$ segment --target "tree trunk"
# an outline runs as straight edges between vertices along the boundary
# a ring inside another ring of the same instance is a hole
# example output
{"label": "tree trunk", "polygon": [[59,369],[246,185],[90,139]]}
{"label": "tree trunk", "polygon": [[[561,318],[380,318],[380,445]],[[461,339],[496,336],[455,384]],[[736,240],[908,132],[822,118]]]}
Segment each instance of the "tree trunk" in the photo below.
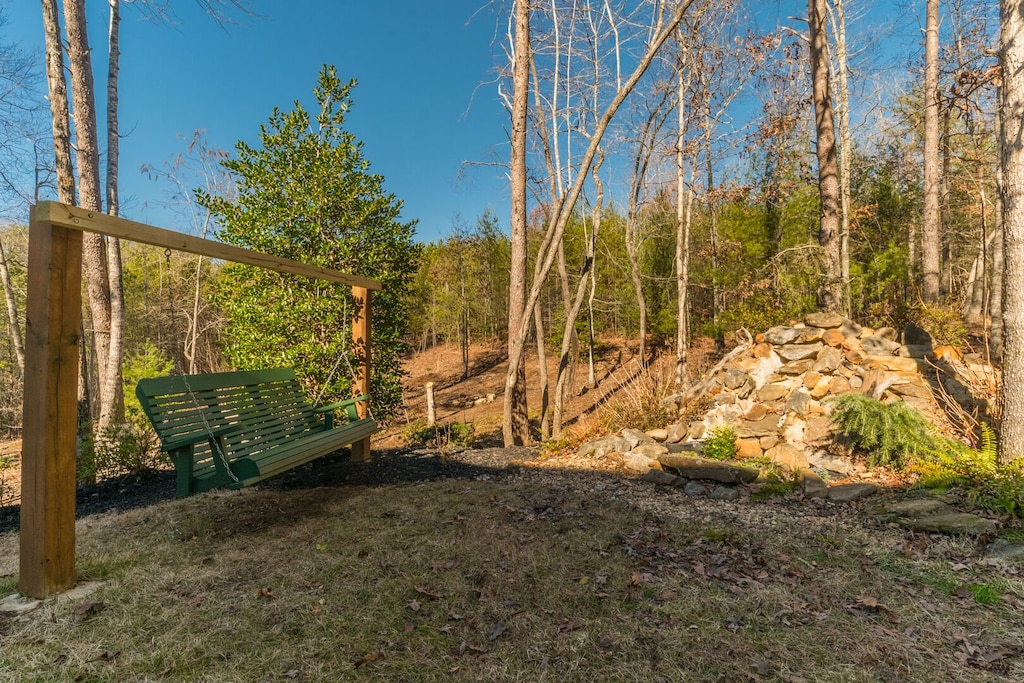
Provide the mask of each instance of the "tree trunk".
{"label": "tree trunk", "polygon": [[923,298],[926,304],[938,304],[940,297],[940,215],[939,178],[940,174],[939,159],[938,47],[938,26],[939,0],[927,0],[926,8],[924,101],[924,206],[922,220],[922,240]]}
{"label": "tree trunk", "polygon": [[1001,182],[1004,248],[1003,327],[1004,333],[1001,431],[1000,436],[1000,459],[1005,462],[1024,457],[1024,5],[1013,0],[1001,0],[1001,39],[1002,95],[1000,104],[1002,177]]}
{"label": "tree trunk", "polygon": [[850,264],[849,244],[850,240],[850,192],[851,156],[853,145],[850,122],[850,102],[848,80],[849,69],[846,39],[845,8],[845,0],[833,0],[834,14],[830,12],[835,39],[838,82],[839,116],[837,121],[839,142],[838,147],[841,214],[840,237],[840,269],[842,281],[843,301],[843,313],[848,317],[851,313]]}
{"label": "tree trunk", "polygon": [[839,172],[835,144],[834,117],[831,100],[828,48],[825,23],[826,17],[825,0],[808,0],[808,11],[810,56],[817,139],[816,151],[818,164],[819,212],[819,243],[824,251],[826,267],[825,282],[820,295],[820,304],[823,310],[831,312],[842,312],[842,281],[840,264],[839,213]]}
{"label": "tree trunk", "polygon": [[686,219],[689,201],[685,202],[683,196],[686,189],[684,179],[684,141],[686,127],[685,108],[685,96],[686,86],[682,62],[677,66],[677,122],[675,155],[676,193],[676,235],[674,256],[676,275],[677,303],[677,313],[675,383],[680,389],[688,380],[687,353],[687,343],[688,331],[687,327],[689,252],[689,225]]}
{"label": "tree trunk", "polygon": [[529,0],[515,0],[515,32],[513,52],[513,93],[510,174],[511,196],[511,258],[509,304],[508,347],[510,369],[506,381],[503,420],[503,439],[505,447],[528,444],[530,439],[527,410],[525,369],[515,356],[522,353],[522,345],[525,340],[527,245],[527,178],[526,147],[529,91],[530,31],[530,13]]}
{"label": "tree trunk", "polygon": [[603,184],[600,178],[600,168],[603,163],[603,153],[599,151],[596,161],[591,171],[596,190],[596,195],[592,211],[592,231],[586,242],[586,255],[577,288],[567,315],[556,378],[556,385],[552,424],[552,436],[557,439],[562,437],[565,387],[569,372],[572,341],[568,331],[574,328],[591,279],[596,251],[596,241],[601,222],[604,195]]}
{"label": "tree trunk", "polygon": [[24,377],[25,363],[25,352],[18,312],[14,286],[12,282],[8,265],[2,243],[0,241],[0,282],[3,286],[8,313],[12,342],[20,374]]}

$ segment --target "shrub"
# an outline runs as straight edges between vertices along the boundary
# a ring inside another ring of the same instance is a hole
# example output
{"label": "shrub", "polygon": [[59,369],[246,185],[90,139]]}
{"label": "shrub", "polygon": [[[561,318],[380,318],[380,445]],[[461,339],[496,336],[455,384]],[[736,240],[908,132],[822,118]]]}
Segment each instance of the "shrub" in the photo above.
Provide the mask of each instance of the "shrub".
{"label": "shrub", "polygon": [[446,450],[452,447],[466,447],[472,445],[474,434],[474,424],[467,422],[455,422],[441,425],[437,424],[429,426],[422,422],[414,422],[405,431],[405,435],[410,444]]}
{"label": "shrub", "polygon": [[731,426],[723,425],[714,428],[709,432],[702,449],[702,453],[704,457],[717,460],[726,460],[731,459],[735,456],[736,450],[735,442],[737,437],[735,431]]}
{"label": "shrub", "polygon": [[866,453],[869,467],[884,466],[903,470],[911,456],[927,452],[935,447],[934,428],[920,412],[902,401],[886,403],[858,394],[849,393],[839,396],[828,401],[832,408],[831,419],[838,432],[848,439],[853,448]]}

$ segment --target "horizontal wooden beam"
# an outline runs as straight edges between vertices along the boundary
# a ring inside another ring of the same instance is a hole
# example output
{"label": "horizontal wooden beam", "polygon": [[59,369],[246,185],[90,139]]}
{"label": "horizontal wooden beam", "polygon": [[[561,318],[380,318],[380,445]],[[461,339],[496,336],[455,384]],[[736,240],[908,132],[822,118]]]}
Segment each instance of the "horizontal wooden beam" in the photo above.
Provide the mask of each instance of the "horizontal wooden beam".
{"label": "horizontal wooden beam", "polygon": [[169,230],[52,201],[41,201],[35,208],[36,220],[60,227],[109,235],[114,237],[233,262],[246,264],[279,272],[294,274],[371,290],[381,290],[381,283],[376,280],[307,264]]}

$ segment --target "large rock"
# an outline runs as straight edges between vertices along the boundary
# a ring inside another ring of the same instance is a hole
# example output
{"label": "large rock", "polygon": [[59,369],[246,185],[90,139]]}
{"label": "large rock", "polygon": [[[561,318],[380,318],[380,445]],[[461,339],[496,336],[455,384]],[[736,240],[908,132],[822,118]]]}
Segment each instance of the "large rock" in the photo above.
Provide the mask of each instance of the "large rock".
{"label": "large rock", "polygon": [[756,392],[757,399],[763,402],[769,402],[779,400],[788,396],[790,388],[787,384],[781,383],[771,383],[765,385]]}
{"label": "large rock", "polygon": [[810,412],[812,399],[811,394],[804,388],[800,387],[790,395],[786,402],[786,411],[802,416],[806,415]]}
{"label": "large rock", "polygon": [[688,426],[678,423],[675,424],[671,425],[667,428],[667,435],[665,441],[671,444],[678,443],[687,437]]}
{"label": "large rock", "polygon": [[798,339],[800,333],[799,329],[788,326],[777,326],[771,328],[765,332],[764,336],[765,342],[777,346],[789,344]]}
{"label": "large rock", "polygon": [[763,456],[763,452],[758,439],[749,438],[745,439],[737,439],[735,457],[737,460],[741,460],[755,458],[759,458]]}
{"label": "large rock", "polygon": [[808,498],[825,498],[827,494],[828,488],[823,479],[809,467],[805,467],[800,470],[799,479],[799,486],[804,496]]}
{"label": "large rock", "polygon": [[779,347],[776,351],[783,360],[787,362],[794,362],[816,357],[818,353],[824,346],[819,342],[807,344],[790,344]]}
{"label": "large rock", "polygon": [[641,478],[645,481],[659,485],[674,486],[680,485],[682,478],[676,475],[657,469],[651,469]]}
{"label": "large rock", "polygon": [[854,468],[853,462],[849,459],[838,456],[832,455],[823,451],[816,451],[808,455],[808,460],[811,465],[822,470],[842,476],[848,475]]}
{"label": "large rock", "polygon": [[825,329],[838,328],[843,325],[844,319],[841,315],[823,312],[809,313],[805,316],[804,321],[807,325]]}
{"label": "large rock", "polygon": [[646,473],[650,470],[655,469],[661,469],[658,461],[635,451],[631,451],[622,454],[621,459],[622,465],[628,470],[640,473]]}
{"label": "large rock", "polygon": [[899,335],[897,331],[894,328],[886,326],[887,327],[882,327],[875,330],[874,336],[893,341],[898,341]]}
{"label": "large rock", "polygon": [[737,438],[758,438],[772,434],[777,435],[779,432],[780,416],[775,414],[769,414],[760,420],[754,421],[742,421],[736,429]]}
{"label": "large rock", "polygon": [[850,337],[855,338],[860,336],[863,331],[863,327],[857,323],[845,318],[839,330],[843,333],[844,337]]}
{"label": "large rock", "polygon": [[845,338],[841,330],[833,328],[825,331],[822,340],[825,344],[831,347],[841,347]]}
{"label": "large rock", "polygon": [[904,330],[903,337],[903,343],[907,345],[918,345],[931,347],[933,343],[932,337],[927,331],[920,327],[912,324],[907,324]]}
{"label": "large rock", "polygon": [[630,450],[630,445],[628,441],[620,436],[616,435],[611,435],[584,444],[577,450],[576,457],[588,457],[601,458],[612,452],[623,453]]}
{"label": "large rock", "polygon": [[870,355],[865,357],[862,363],[865,367],[879,367],[889,371],[908,373],[917,373],[928,366],[918,359],[892,356],[884,356]]}
{"label": "large rock", "polygon": [[665,442],[668,437],[668,430],[664,428],[655,428],[655,429],[646,430],[645,434],[650,438],[657,442]]}
{"label": "large rock", "polygon": [[661,455],[669,452],[667,446],[652,441],[639,444],[630,452],[641,455],[649,459],[655,460]]}
{"label": "large rock", "polygon": [[812,358],[808,358],[806,359],[787,363],[781,366],[777,372],[779,375],[794,376],[801,375],[812,369],[816,361]]}
{"label": "large rock", "polygon": [[812,370],[824,374],[830,374],[836,371],[839,367],[843,359],[843,354],[841,350],[835,347],[828,346],[824,348],[817,354],[815,363]]}
{"label": "large rock", "polygon": [[620,433],[622,437],[628,442],[630,447],[628,450],[633,449],[638,445],[644,443],[650,443],[654,440],[647,436],[643,431],[631,428],[623,428]]}
{"label": "large rock", "polygon": [[808,327],[803,329],[802,328],[798,341],[801,343],[811,343],[820,342],[823,340],[824,330],[813,327]]}
{"label": "large rock", "polygon": [[782,443],[767,451],[765,455],[777,464],[791,471],[799,471],[809,466],[808,460],[804,451],[788,443]]}
{"label": "large rock", "polygon": [[872,512],[879,520],[895,523],[905,528],[917,531],[974,536],[993,534],[998,526],[993,520],[957,510],[938,498],[930,496],[924,496],[888,502],[874,508]]}
{"label": "large rock", "polygon": [[850,483],[829,487],[827,494],[828,500],[835,503],[847,503],[862,499],[875,494],[879,487],[869,483]]}
{"label": "large rock", "polygon": [[817,416],[808,419],[805,424],[804,435],[804,442],[811,443],[822,441],[828,438],[831,433],[831,422],[829,418],[825,416]]}
{"label": "large rock", "polygon": [[888,356],[893,354],[900,346],[898,342],[876,335],[861,339],[861,349],[865,355],[872,356]]}
{"label": "large rock", "polygon": [[756,480],[758,476],[758,470],[709,459],[678,454],[666,454],[659,457],[659,461],[663,467],[688,479],[710,480],[729,484],[750,483]]}

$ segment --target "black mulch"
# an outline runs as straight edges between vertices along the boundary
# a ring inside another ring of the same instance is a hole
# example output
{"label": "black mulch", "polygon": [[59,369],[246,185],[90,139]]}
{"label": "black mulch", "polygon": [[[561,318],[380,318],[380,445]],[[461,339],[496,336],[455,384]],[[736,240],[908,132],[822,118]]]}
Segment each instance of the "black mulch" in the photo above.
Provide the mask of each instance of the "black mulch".
{"label": "black mulch", "polygon": [[[477,478],[483,476],[497,476],[505,472],[511,462],[527,460],[537,456],[537,450],[528,448],[484,448],[442,454],[436,451],[399,449],[375,450],[371,462],[352,462],[345,451],[330,455],[260,483],[261,487],[281,490],[315,488],[321,486],[377,486],[452,478]],[[174,498],[174,472],[160,471],[105,480],[96,484],[79,487],[76,498],[76,517],[140,508]],[[0,507],[0,533],[18,530],[20,505]]]}

